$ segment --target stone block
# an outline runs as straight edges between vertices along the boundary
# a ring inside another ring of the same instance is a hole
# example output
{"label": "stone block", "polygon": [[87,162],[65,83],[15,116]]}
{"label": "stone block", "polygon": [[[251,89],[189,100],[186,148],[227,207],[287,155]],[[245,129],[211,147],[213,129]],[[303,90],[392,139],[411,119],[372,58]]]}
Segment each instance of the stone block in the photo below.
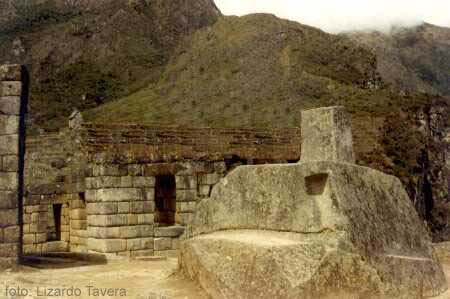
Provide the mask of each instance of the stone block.
{"label": "stone block", "polygon": [[197,192],[194,190],[176,190],[176,201],[196,201]]}
{"label": "stone block", "polygon": [[216,162],[213,164],[214,172],[215,172],[219,174],[223,174],[225,173],[227,169],[226,164],[225,162]]}
{"label": "stone block", "polygon": [[213,188],[209,185],[199,185],[199,195],[201,196],[208,197],[210,196],[211,188]]}
{"label": "stone block", "polygon": [[39,212],[35,212],[31,214],[31,223],[36,223],[38,222],[40,218],[39,217]]}
{"label": "stone block", "polygon": [[136,214],[128,214],[127,217],[128,221],[128,225],[137,225],[138,223],[138,215]]}
{"label": "stone block", "polygon": [[86,238],[82,238],[75,236],[70,236],[70,244],[73,245],[71,244],[80,245],[85,245],[87,244],[87,240]]}
{"label": "stone block", "polygon": [[90,250],[102,253],[112,253],[124,251],[126,250],[127,243],[126,240],[114,239],[97,239],[89,238],[87,244],[88,250]]}
{"label": "stone block", "polygon": [[118,205],[118,213],[121,214],[128,214],[130,211],[130,203],[128,202],[119,202]]}
{"label": "stone block", "polygon": [[17,192],[13,191],[0,191],[0,209],[13,209],[18,207],[18,201]]}
{"label": "stone block", "polygon": [[137,238],[140,237],[139,231],[137,226],[122,226],[124,227],[120,227],[120,238],[125,239],[133,238]]}
{"label": "stone block", "polygon": [[120,185],[116,187],[125,188],[129,188],[133,187],[133,177],[131,176],[122,176],[124,177],[120,177]]}
{"label": "stone block", "polygon": [[177,212],[182,213],[191,212],[195,212],[196,202],[178,202],[176,203],[177,207]]}
{"label": "stone block", "polygon": [[181,243],[180,239],[174,238],[172,240],[172,250],[178,250],[180,247],[180,241]]}
{"label": "stone block", "polygon": [[35,235],[35,239],[36,243],[43,243],[47,242],[47,233],[38,233]]}
{"label": "stone block", "polygon": [[85,230],[79,230],[71,228],[70,231],[70,236],[74,236],[82,238],[86,238],[88,237],[88,233],[87,229]]}
{"label": "stone block", "polygon": [[127,225],[128,222],[127,215],[119,214],[121,215],[88,215],[87,219],[88,221],[88,225],[91,226],[107,227],[122,226]]}
{"label": "stone block", "polygon": [[69,250],[69,245],[67,242],[61,241],[54,241],[50,242],[43,244],[42,251],[45,252],[49,253],[52,252],[68,252]]}
{"label": "stone block", "polygon": [[182,225],[182,226],[186,226],[191,223],[193,218],[193,214],[191,213],[176,213],[175,218],[176,223]]}
{"label": "stone block", "polygon": [[154,214],[141,214],[137,215],[138,219],[138,223],[139,225],[148,224],[154,224]]}
{"label": "stone block", "polygon": [[138,239],[128,239],[127,242],[127,249],[125,250],[129,251],[144,250],[153,249],[154,243],[154,239],[152,238],[140,238]]}
{"label": "stone block", "polygon": [[154,250],[156,251],[167,250],[171,250],[172,246],[172,240],[171,238],[159,237],[158,238],[154,238]]}
{"label": "stone block", "polygon": [[153,201],[144,201],[143,204],[143,212],[146,213],[154,213],[155,207],[155,202]]}
{"label": "stone block", "polygon": [[86,207],[86,211],[88,215],[114,215],[118,213],[118,205],[117,203],[109,202],[104,202],[100,203],[87,203]]}
{"label": "stone block", "polygon": [[19,138],[17,134],[13,134],[15,135],[1,135],[0,138],[0,153],[3,155],[16,155],[18,152]]}
{"label": "stone block", "polygon": [[72,209],[70,212],[70,218],[73,220],[85,220],[87,216],[87,214],[85,209]]}
{"label": "stone block", "polygon": [[216,173],[209,173],[207,174],[202,174],[200,177],[200,184],[203,185],[214,185],[218,183],[222,176]]}
{"label": "stone block", "polygon": [[68,231],[64,231],[66,232],[61,232],[61,241],[69,242],[70,240],[70,232]]}
{"label": "stone block", "polygon": [[0,65],[0,81],[21,81],[22,79],[22,66],[18,64],[3,64],[5,65]]}
{"label": "stone block", "polygon": [[19,224],[19,214],[18,209],[9,209],[5,210],[0,210],[0,217],[1,221],[0,224],[0,228],[2,228],[10,226],[15,226]]}
{"label": "stone block", "polygon": [[113,188],[109,189],[100,189],[96,191],[96,202],[109,202],[130,201],[143,200],[144,198],[142,190],[135,188]]}
{"label": "stone block", "polygon": [[132,164],[128,165],[128,174],[131,176],[142,176],[143,172],[142,166],[138,164]]}
{"label": "stone block", "polygon": [[154,235],[154,226],[152,225],[140,225],[138,226],[139,230],[139,233],[141,237],[153,237]]}
{"label": "stone block", "polygon": [[0,244],[0,257],[18,257],[19,251],[19,245],[16,243],[3,243],[5,244]]}
{"label": "stone block", "polygon": [[197,187],[197,177],[195,176],[177,176],[175,177],[176,181],[176,188],[179,189],[185,189],[183,190],[189,189],[196,189]]}
{"label": "stone block", "polygon": [[77,230],[86,230],[87,228],[87,220],[71,220],[70,223],[71,228]]}
{"label": "stone block", "polygon": [[144,200],[147,201],[154,201],[155,197],[155,189],[153,188],[145,188],[144,191]]}
{"label": "stone block", "polygon": [[32,233],[30,234],[25,234],[23,237],[23,244],[32,244],[36,243],[36,234]]}
{"label": "stone block", "polygon": [[302,111],[302,118],[301,133],[302,137],[301,154],[301,162],[314,161],[331,161],[338,162],[355,163],[350,118],[347,114],[344,107],[338,106],[336,107],[329,107]]}
{"label": "stone block", "polygon": [[96,179],[98,178],[90,177],[86,177],[85,179],[85,183],[86,189],[97,189],[97,181]]}
{"label": "stone block", "polygon": [[11,115],[6,115],[0,114],[0,135],[18,134],[19,130],[19,116]]}
{"label": "stone block", "polygon": [[78,199],[75,199],[71,201],[71,208],[74,209],[85,209],[86,207],[86,202],[82,200]]}
{"label": "stone block", "polygon": [[154,229],[154,233],[155,237],[170,237],[172,238],[181,236],[184,233],[185,229],[184,227],[178,226],[172,226],[168,227],[155,227]]}
{"label": "stone block", "polygon": [[19,81],[3,81],[1,82],[0,83],[0,95],[1,97],[8,96],[21,96],[22,90],[22,83]]}
{"label": "stone block", "polygon": [[98,190],[92,189],[90,190],[86,190],[85,192],[85,196],[86,202],[96,202],[96,191]]}
{"label": "stone block", "polygon": [[6,243],[12,243],[19,242],[20,238],[20,227],[18,226],[11,226],[3,229],[3,242]]}
{"label": "stone block", "polygon": [[19,167],[19,160],[17,155],[10,155],[6,156],[3,156],[2,161],[2,170],[6,172],[14,172],[18,171]]}
{"label": "stone block", "polygon": [[176,250],[168,250],[156,251],[155,249],[154,254],[156,256],[160,256],[170,258],[176,258],[178,254],[178,251]]}
{"label": "stone block", "polygon": [[140,202],[131,202],[130,205],[130,209],[131,213],[144,213],[144,202],[142,201],[138,201]]}
{"label": "stone block", "polygon": [[147,225],[136,225],[134,226],[126,226],[120,227],[120,237],[124,239],[129,239],[147,237],[152,237],[153,235],[153,226]]}
{"label": "stone block", "polygon": [[19,115],[20,113],[20,105],[21,101],[20,96],[2,96],[4,97],[0,97],[0,113],[10,115]]}
{"label": "stone block", "polygon": [[95,227],[89,226],[87,231],[88,233],[88,237],[98,239],[119,239],[121,236],[121,228],[119,227]]}
{"label": "stone block", "polygon": [[121,177],[113,176],[101,176],[95,178],[93,183],[95,188],[97,189],[108,188],[116,188],[121,186]]}
{"label": "stone block", "polygon": [[156,180],[155,177],[151,176],[144,176],[142,177],[134,177],[133,180],[133,187],[138,188],[143,188],[154,187],[155,185]]}
{"label": "stone block", "polygon": [[35,244],[24,244],[23,247],[23,253],[26,255],[36,255],[37,253],[37,245]]}
{"label": "stone block", "polygon": [[127,176],[128,174],[128,169],[126,165],[101,165],[99,166],[94,166],[94,176]]}
{"label": "stone block", "polygon": [[16,191],[18,187],[18,173],[16,172],[0,172],[0,190],[5,191]]}

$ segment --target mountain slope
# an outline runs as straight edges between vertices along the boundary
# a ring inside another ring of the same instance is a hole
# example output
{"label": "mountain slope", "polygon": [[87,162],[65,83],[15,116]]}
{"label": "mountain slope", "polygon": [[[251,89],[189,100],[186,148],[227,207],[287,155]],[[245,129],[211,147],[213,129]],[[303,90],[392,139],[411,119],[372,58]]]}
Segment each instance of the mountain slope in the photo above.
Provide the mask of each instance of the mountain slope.
{"label": "mountain slope", "polygon": [[435,94],[439,94],[450,96],[450,28],[440,27],[425,23],[423,25],[411,28],[393,28],[389,35],[378,32],[353,32],[344,34],[356,42],[370,49],[377,55],[378,61],[378,70],[385,81],[391,84],[396,88],[401,90],[425,92]]}
{"label": "mountain slope", "polygon": [[[363,95],[358,101],[370,101],[375,105],[379,100],[372,97],[372,88],[380,84],[379,77],[376,71],[376,58],[369,51],[357,46],[346,38],[327,34],[318,29],[263,14],[256,14],[243,17],[223,17],[211,27],[201,29],[176,49],[159,82],[136,94],[93,111],[97,120],[109,121],[114,118],[123,121],[154,121],[190,123],[229,126],[295,126],[299,124],[299,112],[301,108],[320,106],[335,103],[353,93]],[[127,110],[133,110],[136,105],[140,106],[137,114]],[[164,107],[170,107],[170,115],[164,111]],[[128,105],[129,101],[136,101],[135,105]]]}
{"label": "mountain slope", "polygon": [[20,14],[0,27],[0,62],[25,62],[30,66],[32,79],[31,116],[30,123],[36,126],[51,129],[59,127],[74,108],[83,110],[97,106],[110,100],[130,93],[158,79],[173,50],[183,38],[188,36],[197,29],[214,23],[220,14],[212,0],[158,0],[134,1],[120,0],[91,2],[95,5],[64,9],[60,1],[43,0],[43,1],[25,1],[27,4],[20,8]]}

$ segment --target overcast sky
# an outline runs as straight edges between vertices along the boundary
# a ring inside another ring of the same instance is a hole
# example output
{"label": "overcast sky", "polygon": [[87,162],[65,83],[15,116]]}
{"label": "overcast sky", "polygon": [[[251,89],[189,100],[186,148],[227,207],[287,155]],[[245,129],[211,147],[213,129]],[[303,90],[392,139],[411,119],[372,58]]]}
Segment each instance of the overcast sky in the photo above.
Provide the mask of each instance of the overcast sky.
{"label": "overcast sky", "polygon": [[385,31],[393,24],[411,26],[419,24],[424,21],[437,25],[450,27],[450,0],[310,0],[306,1],[298,0],[215,0],[217,5],[225,15],[243,15],[256,12],[263,12],[272,13],[280,17],[297,21],[301,23],[317,27],[329,32],[335,33],[343,31],[358,29],[376,29]]}

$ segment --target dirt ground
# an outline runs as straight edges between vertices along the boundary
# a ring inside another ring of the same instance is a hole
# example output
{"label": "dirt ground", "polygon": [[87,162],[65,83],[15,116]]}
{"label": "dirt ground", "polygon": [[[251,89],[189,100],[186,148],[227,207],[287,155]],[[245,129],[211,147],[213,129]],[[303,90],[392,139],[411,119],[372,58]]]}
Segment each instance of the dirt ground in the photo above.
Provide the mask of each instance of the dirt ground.
{"label": "dirt ground", "polygon": [[[68,258],[57,258],[53,257],[49,259],[42,258],[28,261],[27,266],[22,266],[16,271],[5,271],[0,274],[0,299],[8,299],[69,298],[103,298],[116,299],[120,298],[141,299],[207,299],[206,294],[191,281],[176,274],[177,260],[172,258],[166,260],[152,261],[141,260],[137,261],[131,261],[85,262]],[[444,262],[447,279],[450,283],[450,258]],[[450,299],[450,290],[436,299]],[[109,295],[101,292],[115,292]],[[64,290],[65,294],[61,294]]]}
{"label": "dirt ground", "polygon": [[68,258],[55,258],[47,259],[28,261],[27,266],[22,266],[16,271],[7,271],[0,274],[0,299],[15,299],[24,298],[28,299],[55,298],[77,298],[84,299],[101,298],[116,299],[120,298],[141,299],[207,299],[205,293],[191,281],[176,274],[177,264],[177,258],[170,258],[166,260],[154,261],[137,260],[133,261],[112,261],[95,263],[78,261]]}

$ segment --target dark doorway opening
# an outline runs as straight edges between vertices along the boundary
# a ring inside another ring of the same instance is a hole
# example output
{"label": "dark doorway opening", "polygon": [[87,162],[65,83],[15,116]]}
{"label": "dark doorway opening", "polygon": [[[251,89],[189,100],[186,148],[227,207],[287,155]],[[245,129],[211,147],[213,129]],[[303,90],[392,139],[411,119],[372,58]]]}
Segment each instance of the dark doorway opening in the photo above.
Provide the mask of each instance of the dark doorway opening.
{"label": "dark doorway opening", "polygon": [[159,176],[156,176],[155,189],[155,224],[158,226],[170,226],[175,224],[176,200],[176,184],[174,175],[163,175]]}
{"label": "dark doorway opening", "polygon": [[54,229],[52,233],[51,233],[49,237],[49,241],[61,241],[61,224],[62,208],[62,204],[53,204],[52,207],[53,211]]}

